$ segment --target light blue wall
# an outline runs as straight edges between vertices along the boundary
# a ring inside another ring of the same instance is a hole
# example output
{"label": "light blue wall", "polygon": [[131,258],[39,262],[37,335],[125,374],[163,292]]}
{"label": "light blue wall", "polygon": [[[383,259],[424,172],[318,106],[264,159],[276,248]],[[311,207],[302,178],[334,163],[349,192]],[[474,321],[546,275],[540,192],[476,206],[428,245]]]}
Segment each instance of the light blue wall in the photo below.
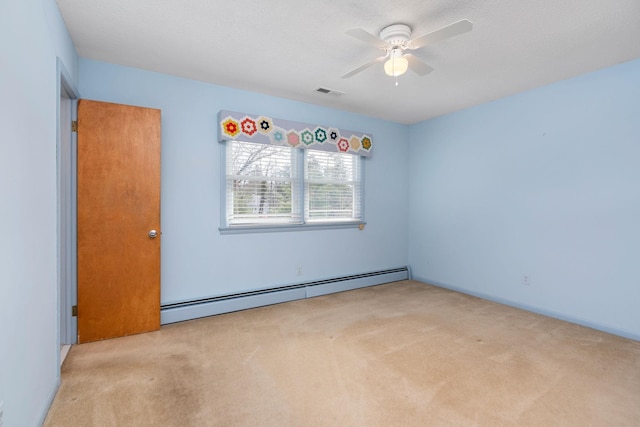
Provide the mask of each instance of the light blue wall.
{"label": "light blue wall", "polygon": [[[631,337],[640,339],[640,275],[638,271],[640,260],[640,59],[410,126],[410,216],[409,261],[415,278],[500,301],[506,302]],[[524,274],[532,276],[529,287],[521,283]]]}
{"label": "light blue wall", "polygon": [[0,172],[0,339],[0,401],[4,401],[3,422],[6,427],[40,425],[59,383],[59,370],[57,278],[57,207],[56,178],[57,90],[59,79],[56,69],[56,56],[60,58],[74,85],[77,78],[77,57],[54,0],[32,0],[4,1],[0,3]]}
{"label": "light blue wall", "polygon": [[[163,230],[162,299],[164,303],[401,266],[410,262],[415,278],[536,310],[638,339],[640,335],[640,280],[635,267],[640,257],[640,185],[640,61],[631,62],[408,127],[340,111],[99,62],[78,59],[53,0],[26,0],[0,2],[0,116],[2,135],[0,158],[0,397],[3,402],[4,426],[35,426],[41,422],[59,382],[57,291],[56,108],[58,100],[57,56],[85,98],[158,108],[163,110],[162,226]],[[220,150],[216,140],[216,114],[221,108],[371,132],[376,139],[375,155],[366,162],[366,229],[233,235],[219,235]],[[521,285],[523,274],[532,275],[532,285]],[[296,276],[297,265],[302,265],[304,275]]]}
{"label": "light blue wall", "polygon": [[[407,263],[408,173],[408,127],[341,111],[96,61],[80,59],[80,92],[84,98],[162,109],[162,303],[168,303],[242,291],[403,266]],[[374,136],[375,150],[372,158],[365,160],[365,213],[367,225],[364,231],[352,229],[231,235],[220,235],[220,146],[217,142],[217,112],[225,109],[367,132]],[[296,276],[298,265],[302,266],[303,276]]]}

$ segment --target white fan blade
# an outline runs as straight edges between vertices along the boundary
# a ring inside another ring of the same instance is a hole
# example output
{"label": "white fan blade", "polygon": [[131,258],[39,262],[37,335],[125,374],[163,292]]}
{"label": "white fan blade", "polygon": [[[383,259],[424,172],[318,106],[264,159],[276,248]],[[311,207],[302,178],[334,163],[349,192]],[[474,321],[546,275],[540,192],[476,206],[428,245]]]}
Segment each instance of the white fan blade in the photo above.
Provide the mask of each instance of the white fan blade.
{"label": "white fan blade", "polygon": [[358,67],[350,71],[343,75],[342,76],[343,79],[348,78],[374,65],[377,63],[383,62],[387,57],[388,56],[381,56]]}
{"label": "white fan blade", "polygon": [[405,54],[404,56],[408,62],[408,67],[413,71],[419,75],[422,76],[426,75],[435,70],[432,67],[423,62],[415,56],[411,54]]}
{"label": "white fan blade", "polygon": [[473,25],[470,21],[466,20],[461,20],[454,23],[412,40],[409,43],[409,49],[418,49],[428,44],[459,35],[472,30]]}
{"label": "white fan blade", "polygon": [[378,48],[387,48],[387,42],[372,34],[360,28],[346,30],[346,34],[351,36],[363,42]]}

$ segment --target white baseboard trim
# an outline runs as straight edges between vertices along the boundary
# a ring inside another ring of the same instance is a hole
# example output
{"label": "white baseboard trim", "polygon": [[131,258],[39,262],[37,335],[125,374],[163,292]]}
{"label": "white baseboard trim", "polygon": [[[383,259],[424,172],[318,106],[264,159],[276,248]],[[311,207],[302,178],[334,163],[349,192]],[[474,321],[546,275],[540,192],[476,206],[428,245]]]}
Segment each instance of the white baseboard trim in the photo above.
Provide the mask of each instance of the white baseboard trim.
{"label": "white baseboard trim", "polygon": [[67,344],[61,346],[60,359],[60,366],[62,366],[68,354],[71,347],[71,345]]}

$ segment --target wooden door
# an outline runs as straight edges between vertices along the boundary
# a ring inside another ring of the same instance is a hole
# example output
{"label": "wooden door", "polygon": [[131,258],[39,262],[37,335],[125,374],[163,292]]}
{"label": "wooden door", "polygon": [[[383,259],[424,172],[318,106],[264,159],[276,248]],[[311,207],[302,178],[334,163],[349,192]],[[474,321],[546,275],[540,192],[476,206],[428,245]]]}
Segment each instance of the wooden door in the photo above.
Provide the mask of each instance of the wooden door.
{"label": "wooden door", "polygon": [[[79,99],[78,106],[77,226],[78,288],[78,342],[80,343],[156,330],[160,328],[160,162],[161,116],[160,110]],[[149,237],[150,230],[156,230],[157,238]]]}

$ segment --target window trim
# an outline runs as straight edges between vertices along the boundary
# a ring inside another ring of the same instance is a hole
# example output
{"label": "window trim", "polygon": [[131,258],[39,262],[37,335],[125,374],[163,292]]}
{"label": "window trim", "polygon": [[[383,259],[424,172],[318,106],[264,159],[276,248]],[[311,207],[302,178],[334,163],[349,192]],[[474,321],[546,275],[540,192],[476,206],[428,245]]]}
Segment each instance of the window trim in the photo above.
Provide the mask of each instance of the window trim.
{"label": "window trim", "polygon": [[[358,228],[362,230],[366,224],[365,217],[365,186],[364,175],[365,165],[364,158],[360,155],[360,201],[362,218],[359,220],[351,220],[319,221],[305,222],[304,211],[302,214],[302,222],[298,223],[266,224],[244,224],[228,225],[226,220],[227,216],[226,171],[227,144],[232,141],[225,141],[220,144],[220,183],[219,187],[220,195],[220,225],[218,229],[221,235],[235,234],[259,233],[320,230]],[[300,171],[298,178],[301,190],[299,193],[299,202],[304,210],[304,199],[305,195],[304,178],[304,155],[299,155],[298,159]],[[297,150],[304,151],[302,148]]]}
{"label": "window trim", "polygon": [[307,223],[295,224],[270,225],[254,224],[248,225],[220,226],[219,229],[221,235],[234,234],[261,233],[278,232],[321,230],[356,228],[363,229],[367,222],[363,220],[361,221],[350,221],[342,223],[335,222],[327,223],[315,223],[311,224]]}

